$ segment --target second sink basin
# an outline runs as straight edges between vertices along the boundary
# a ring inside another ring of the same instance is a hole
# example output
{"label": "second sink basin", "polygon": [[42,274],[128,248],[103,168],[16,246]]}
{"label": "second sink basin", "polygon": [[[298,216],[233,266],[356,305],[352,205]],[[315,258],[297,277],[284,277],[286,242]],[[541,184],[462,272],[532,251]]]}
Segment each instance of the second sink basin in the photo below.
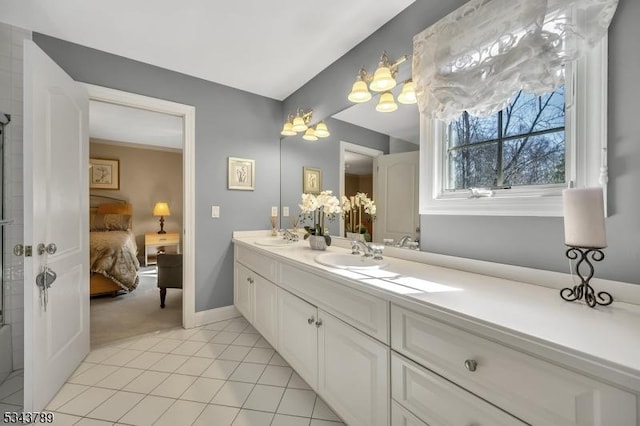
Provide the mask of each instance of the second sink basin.
{"label": "second sink basin", "polygon": [[374,269],[380,269],[385,267],[388,265],[382,260],[375,260],[371,257],[365,257],[361,255],[356,255],[341,253],[324,253],[314,257],[316,262],[326,266],[338,268],[359,270]]}
{"label": "second sink basin", "polygon": [[289,246],[295,244],[295,242],[293,241],[277,237],[273,237],[271,238],[267,238],[255,241],[255,244],[263,246],[278,246],[276,247]]}

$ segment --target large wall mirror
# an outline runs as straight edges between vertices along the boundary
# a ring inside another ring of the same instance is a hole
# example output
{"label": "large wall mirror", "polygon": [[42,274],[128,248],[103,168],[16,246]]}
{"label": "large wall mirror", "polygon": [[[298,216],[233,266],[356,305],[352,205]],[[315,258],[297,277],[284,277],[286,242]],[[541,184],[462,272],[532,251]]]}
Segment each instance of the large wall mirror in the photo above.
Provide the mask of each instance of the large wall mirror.
{"label": "large wall mirror", "polygon": [[[366,192],[376,205],[376,218],[372,221],[365,213],[354,222],[361,223],[365,229],[359,229],[339,218],[328,226],[331,235],[346,237],[348,232],[357,231],[366,235],[366,239],[381,243],[392,240],[395,245],[402,241],[407,248],[420,248],[416,242],[419,237],[418,189],[419,171],[419,114],[417,106],[398,104],[397,111],[384,113],[376,111],[378,96],[365,103],[355,104],[325,120],[331,133],[328,138],[309,142],[296,135],[281,139],[281,211],[285,214],[288,206],[289,217],[283,216],[281,225],[290,229],[293,219],[301,212],[298,206],[301,200],[303,172],[304,166],[322,170],[321,189],[332,190],[335,195],[353,196],[357,192]],[[396,96],[401,88],[400,84],[393,91]]]}

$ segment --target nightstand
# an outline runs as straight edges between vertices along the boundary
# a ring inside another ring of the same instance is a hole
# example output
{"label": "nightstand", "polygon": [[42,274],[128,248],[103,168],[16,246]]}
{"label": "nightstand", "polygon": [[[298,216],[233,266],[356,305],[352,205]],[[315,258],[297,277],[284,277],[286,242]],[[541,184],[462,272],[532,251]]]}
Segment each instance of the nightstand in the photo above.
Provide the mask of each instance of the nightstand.
{"label": "nightstand", "polygon": [[157,254],[161,251],[169,253],[180,253],[180,234],[176,232],[168,232],[164,234],[152,233],[145,233],[145,266],[154,265],[156,264]]}

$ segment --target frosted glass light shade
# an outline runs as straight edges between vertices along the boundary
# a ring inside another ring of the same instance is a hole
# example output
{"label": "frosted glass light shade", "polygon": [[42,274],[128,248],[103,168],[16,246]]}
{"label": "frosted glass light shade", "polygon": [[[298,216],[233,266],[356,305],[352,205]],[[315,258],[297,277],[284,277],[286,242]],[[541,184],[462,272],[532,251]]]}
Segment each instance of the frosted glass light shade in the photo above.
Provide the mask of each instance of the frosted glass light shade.
{"label": "frosted glass light shade", "polygon": [[355,103],[360,103],[365,102],[371,99],[373,97],[369,91],[365,82],[361,80],[357,80],[353,85],[351,91],[348,96],[348,100]]}
{"label": "frosted glass light shade", "polygon": [[286,122],[283,127],[282,132],[281,130],[281,135],[286,136],[291,136],[296,135],[296,133],[292,128],[293,126],[291,122]]}
{"label": "frosted glass light shade", "polygon": [[153,216],[169,216],[170,214],[170,210],[167,202],[157,202],[154,207],[153,212]]}
{"label": "frosted glass light shade", "polygon": [[414,84],[412,80],[408,80],[408,81],[404,83],[403,87],[400,94],[399,94],[397,99],[399,103],[406,104],[416,104],[417,100],[414,87]]}
{"label": "frosted glass light shade", "polygon": [[319,138],[324,138],[329,136],[330,134],[328,130],[327,125],[322,121],[316,125],[314,134]]}
{"label": "frosted glass light shade", "polygon": [[380,96],[380,100],[376,106],[376,110],[379,112],[392,112],[397,110],[398,106],[395,101],[391,92],[385,92]]}
{"label": "frosted glass light shade", "polygon": [[298,116],[294,118],[292,125],[292,130],[295,132],[302,132],[307,130],[308,128],[303,118],[299,116]]}
{"label": "frosted glass light shade", "polygon": [[396,86],[396,82],[389,68],[385,66],[380,66],[374,73],[373,81],[370,83],[369,88],[374,91],[378,92],[382,92],[387,91],[391,89]]}
{"label": "frosted glass light shade", "polygon": [[313,128],[308,128],[303,136],[303,139],[310,141],[317,141],[318,139]]}
{"label": "frosted glass light shade", "polygon": [[563,194],[565,245],[573,247],[592,248],[603,248],[607,247],[605,225],[603,191],[601,187],[594,188],[586,188],[564,189]]}

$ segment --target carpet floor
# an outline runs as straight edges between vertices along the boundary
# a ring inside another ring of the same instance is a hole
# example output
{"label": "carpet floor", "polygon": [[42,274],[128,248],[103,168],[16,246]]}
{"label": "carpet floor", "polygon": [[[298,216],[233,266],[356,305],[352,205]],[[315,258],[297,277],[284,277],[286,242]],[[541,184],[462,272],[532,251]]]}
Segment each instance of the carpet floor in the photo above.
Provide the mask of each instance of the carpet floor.
{"label": "carpet floor", "polygon": [[91,348],[113,341],[155,331],[162,330],[182,325],[182,289],[167,289],[165,308],[161,310],[159,291],[157,287],[157,273],[155,267],[145,267],[140,269],[140,281],[138,286],[133,292],[123,294],[113,297],[109,295],[91,298],[90,302]]}

